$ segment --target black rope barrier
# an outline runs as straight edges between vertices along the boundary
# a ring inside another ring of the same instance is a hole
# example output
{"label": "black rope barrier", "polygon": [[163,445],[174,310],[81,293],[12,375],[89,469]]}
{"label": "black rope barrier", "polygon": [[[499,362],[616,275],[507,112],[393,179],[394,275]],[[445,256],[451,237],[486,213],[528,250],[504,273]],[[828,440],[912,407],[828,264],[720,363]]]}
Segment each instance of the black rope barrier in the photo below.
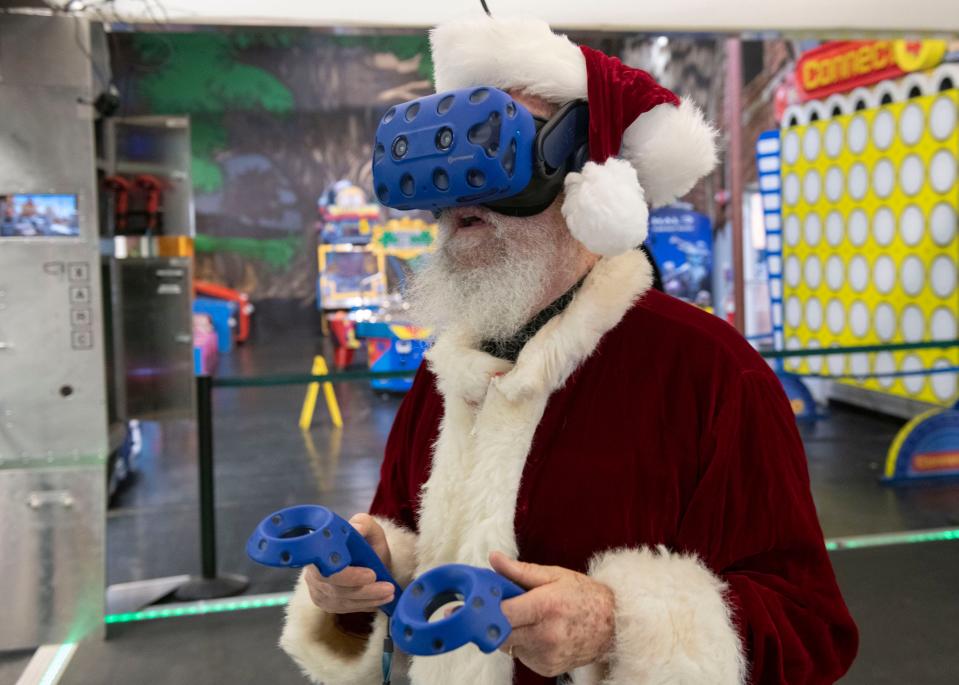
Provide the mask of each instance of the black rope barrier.
{"label": "black rope barrier", "polygon": [[807,378],[827,380],[862,380],[874,378],[888,378],[903,377],[919,375],[932,375],[946,373],[955,373],[959,372],[959,366],[951,366],[929,369],[920,369],[905,371],[875,372],[870,372],[863,374],[846,373],[838,374],[798,373],[786,371],[790,375],[805,379]]}
{"label": "black rope barrier", "polygon": [[[298,385],[329,382],[335,383],[365,381],[384,379],[409,378],[415,376],[416,370],[407,370],[383,372],[357,371],[346,371],[321,375],[305,374],[281,374],[244,377],[240,376],[226,377],[213,377],[212,387],[264,387]],[[959,339],[938,341],[922,341],[916,342],[821,348],[810,348],[798,350],[760,350],[760,354],[765,358],[771,359],[827,356],[845,354],[908,351],[930,349],[947,349],[959,347]],[[858,378],[864,376],[850,375],[808,375],[816,377],[825,378]],[[898,375],[910,375],[924,372],[897,372]],[[872,373],[867,376],[874,377],[879,374]],[[936,372],[946,372],[942,369]]]}
{"label": "black rope barrier", "polygon": [[303,385],[318,382],[346,382],[385,379],[408,378],[415,376],[417,370],[410,370],[384,372],[350,371],[320,375],[304,374],[286,374],[244,377],[238,376],[213,378],[213,387],[259,387],[297,385]]}
{"label": "black rope barrier", "polygon": [[821,348],[809,348],[798,350],[761,350],[760,354],[765,358],[774,359],[796,357],[824,356],[844,354],[883,352],[893,352],[930,349],[945,349],[959,347],[959,339],[938,341],[924,341],[909,343],[900,343]]}

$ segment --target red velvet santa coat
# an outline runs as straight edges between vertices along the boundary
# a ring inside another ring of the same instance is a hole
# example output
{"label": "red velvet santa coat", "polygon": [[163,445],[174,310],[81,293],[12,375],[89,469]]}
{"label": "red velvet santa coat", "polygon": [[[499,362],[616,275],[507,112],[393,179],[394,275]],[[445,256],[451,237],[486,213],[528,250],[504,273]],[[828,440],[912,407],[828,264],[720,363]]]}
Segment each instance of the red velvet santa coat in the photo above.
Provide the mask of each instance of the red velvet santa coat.
{"label": "red velvet santa coat", "polygon": [[[763,683],[772,684],[832,683],[848,669],[857,649],[857,631],[837,588],[811,497],[803,449],[788,402],[774,373],[732,327],[714,317],[650,289],[650,267],[640,252],[601,260],[568,308],[527,343],[515,365],[477,351],[475,343],[450,332],[428,353],[429,371],[421,372],[396,417],[371,512],[385,524],[400,582],[437,565],[452,562],[486,565],[489,552],[498,549],[527,561],[585,571],[612,588],[616,598],[616,645],[605,660],[572,673],[575,682],[610,685]],[[293,597],[281,644],[315,681],[333,685],[377,683],[385,619],[378,615],[369,642],[344,653],[333,619],[312,605],[301,581]],[[484,655],[470,645],[447,655],[412,659],[409,672],[413,685],[529,685],[548,682],[502,653]]]}

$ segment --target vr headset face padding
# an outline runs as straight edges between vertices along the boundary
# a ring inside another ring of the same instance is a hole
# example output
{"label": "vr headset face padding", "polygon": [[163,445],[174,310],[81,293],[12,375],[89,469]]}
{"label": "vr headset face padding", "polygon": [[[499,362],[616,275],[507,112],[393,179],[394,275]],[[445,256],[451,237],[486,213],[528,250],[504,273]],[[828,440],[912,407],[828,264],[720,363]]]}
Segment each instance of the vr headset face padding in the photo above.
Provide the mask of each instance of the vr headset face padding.
{"label": "vr headset face padding", "polygon": [[479,87],[441,93],[411,101],[390,109],[377,128],[373,159],[374,188],[381,204],[399,209],[427,209],[435,212],[446,208],[482,204],[495,211],[516,216],[527,216],[543,211],[561,191],[566,174],[580,169],[587,158],[588,112],[585,101],[570,102],[548,120],[538,119],[508,94],[495,88]]}
{"label": "vr headset face padding", "polygon": [[526,188],[516,195],[494,202],[485,203],[484,206],[498,213],[519,217],[536,215],[549,207],[562,190],[567,174],[580,171],[588,159],[588,108],[586,102],[578,100],[567,103],[548,120],[536,117],[537,133],[534,143],[532,177]]}

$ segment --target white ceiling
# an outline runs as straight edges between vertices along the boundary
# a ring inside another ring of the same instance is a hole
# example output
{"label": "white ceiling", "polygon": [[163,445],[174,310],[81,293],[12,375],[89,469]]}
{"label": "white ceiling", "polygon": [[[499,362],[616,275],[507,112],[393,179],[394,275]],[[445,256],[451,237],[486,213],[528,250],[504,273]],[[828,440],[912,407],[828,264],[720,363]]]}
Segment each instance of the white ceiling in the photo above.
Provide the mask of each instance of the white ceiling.
{"label": "white ceiling", "polygon": [[[487,0],[494,14],[524,14],[543,18],[555,26],[570,29],[731,32],[768,30],[793,33],[850,34],[873,32],[959,33],[959,0]],[[146,22],[158,19],[172,23],[266,25],[299,25],[329,27],[426,27],[451,18],[480,14],[479,0],[115,0],[116,10],[124,20]]]}

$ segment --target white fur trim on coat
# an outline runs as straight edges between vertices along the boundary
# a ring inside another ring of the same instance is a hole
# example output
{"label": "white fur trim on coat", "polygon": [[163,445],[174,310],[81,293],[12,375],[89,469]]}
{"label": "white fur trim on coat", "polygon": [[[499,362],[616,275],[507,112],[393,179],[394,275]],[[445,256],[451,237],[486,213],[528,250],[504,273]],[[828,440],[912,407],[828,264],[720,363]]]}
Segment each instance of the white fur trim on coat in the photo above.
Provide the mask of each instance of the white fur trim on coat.
{"label": "white fur trim on coat", "polygon": [[572,235],[592,253],[609,257],[637,248],[646,238],[648,227],[648,210],[643,189],[638,179],[636,170],[629,161],[617,158],[610,158],[604,163],[587,162],[580,173],[569,173],[565,179],[565,197],[562,207],[562,213]]}
{"label": "white fur trim on coat", "polygon": [[546,22],[530,18],[483,18],[455,21],[438,26],[430,32],[431,50],[433,58],[436,92],[485,85],[505,90],[518,88],[557,104],[587,97],[587,77],[585,60],[580,49],[565,36],[553,33]]}
{"label": "white fur trim on coat", "polygon": [[[515,510],[520,481],[533,436],[551,394],[565,384],[570,375],[593,353],[603,336],[620,322],[624,315],[652,284],[651,267],[643,252],[633,251],[599,261],[567,308],[551,320],[525,345],[515,365],[478,351],[478,342],[454,331],[443,334],[426,356],[444,400],[444,415],[433,455],[431,474],[421,493],[419,536],[382,520],[392,552],[394,577],[403,585],[413,576],[449,561],[487,567],[489,553],[495,549],[516,555]],[[371,637],[365,643],[352,637],[352,657],[336,649],[337,642],[350,644],[350,638],[338,630],[331,617],[314,606],[302,578],[290,602],[281,644],[314,682],[330,685],[362,685],[379,682],[381,646],[387,624],[384,615],[378,614]],[[486,655],[468,646],[444,655],[413,659],[408,672],[413,685],[446,685],[465,681],[477,685],[507,685],[512,681],[513,661],[503,652]]]}
{"label": "white fur trim on coat", "polygon": [[[549,395],[564,385],[569,376],[595,349],[603,335],[616,326],[628,310],[652,285],[652,268],[646,256],[639,250],[631,250],[615,257],[601,259],[591,271],[567,308],[548,322],[523,348],[515,365],[478,350],[479,342],[454,331],[443,333],[425,356],[430,368],[436,376],[439,389],[445,400],[460,399],[472,404],[480,404],[486,397],[494,377],[498,386],[512,402],[532,395]],[[474,410],[469,417],[470,425],[476,419]]]}
{"label": "white fur trim on coat", "polygon": [[[280,647],[292,657],[312,682],[325,685],[365,685],[381,682],[381,657],[387,622],[385,614],[378,612],[374,622],[373,632],[367,640],[347,635],[335,625],[334,616],[323,611],[313,604],[302,573],[287,607],[287,616],[280,640]],[[374,517],[384,529],[391,554],[391,573],[403,588],[411,582],[416,564],[416,534],[384,518]],[[398,658],[396,670],[403,670],[405,664]]]}
{"label": "white fur trim on coat", "polygon": [[667,683],[683,684],[740,685],[745,681],[745,661],[739,636],[732,622],[731,609],[724,598],[725,584],[695,557],[673,553],[661,546],[655,551],[648,549],[610,551],[597,556],[590,565],[590,576],[613,589],[616,601],[615,647],[606,663],[587,666],[573,672],[573,685],[659,685]]}
{"label": "white fur trim on coat", "polygon": [[[566,310],[552,319],[525,345],[514,366],[476,349],[478,342],[453,331],[443,334],[426,356],[444,400],[444,415],[434,450],[431,474],[421,493],[417,575],[441,564],[454,562],[486,567],[493,549],[516,556],[515,513],[520,482],[534,434],[550,397],[596,348],[598,344],[651,285],[651,266],[643,253],[632,251],[598,262]],[[412,659],[410,674],[413,685],[446,685],[465,681],[477,685],[508,685],[512,677],[512,659],[500,652],[486,656],[472,646],[443,655]]]}
{"label": "white fur trim on coat", "polygon": [[647,199],[654,207],[668,204],[689,192],[698,180],[710,172],[717,163],[716,129],[705,120],[700,109],[689,98],[683,98],[679,107],[668,103],[659,105],[638,117],[625,131],[620,154],[635,166]]}

